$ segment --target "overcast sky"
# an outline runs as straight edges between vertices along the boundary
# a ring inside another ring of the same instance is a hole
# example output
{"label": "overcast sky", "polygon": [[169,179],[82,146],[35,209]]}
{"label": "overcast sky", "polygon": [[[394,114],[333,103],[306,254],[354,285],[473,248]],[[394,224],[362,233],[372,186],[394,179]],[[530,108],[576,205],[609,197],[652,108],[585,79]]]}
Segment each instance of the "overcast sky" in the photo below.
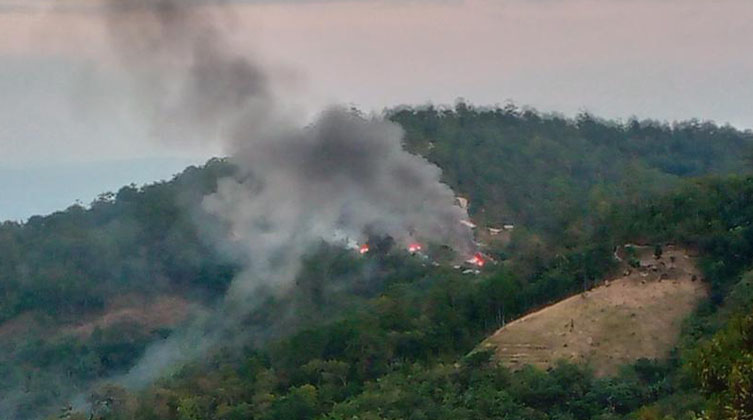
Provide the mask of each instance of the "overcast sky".
{"label": "overcast sky", "polygon": [[[238,1],[231,5],[235,15],[233,46],[240,52],[259,58],[276,71],[291,103],[313,114],[329,103],[348,103],[370,111],[401,104],[453,103],[458,96],[484,106],[508,101],[569,115],[585,110],[609,118],[709,119],[750,129],[753,123],[753,0],[429,0],[273,1]],[[180,147],[151,141],[149,125],[123,99],[129,93],[110,55],[95,0],[58,0],[54,9],[47,0],[0,0],[0,167],[24,168],[117,159],[205,157],[222,151]],[[5,178],[0,183],[16,183],[20,180]]]}

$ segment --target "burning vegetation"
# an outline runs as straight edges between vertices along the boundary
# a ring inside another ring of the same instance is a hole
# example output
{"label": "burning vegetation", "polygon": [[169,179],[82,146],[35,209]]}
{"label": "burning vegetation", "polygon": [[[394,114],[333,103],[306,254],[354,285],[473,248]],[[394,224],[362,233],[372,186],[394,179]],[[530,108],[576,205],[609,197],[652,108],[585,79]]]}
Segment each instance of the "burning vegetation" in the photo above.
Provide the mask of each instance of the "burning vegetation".
{"label": "burning vegetation", "polygon": [[[454,191],[442,181],[439,167],[404,149],[404,129],[380,115],[364,115],[341,106],[330,106],[309,122],[301,115],[291,115],[291,102],[275,89],[276,75],[252,57],[252,53],[230,47],[224,15],[214,14],[192,2],[172,0],[141,0],[126,4],[118,0],[109,0],[104,21],[111,33],[112,48],[121,59],[122,68],[133,78],[138,108],[153,110],[156,136],[170,144],[187,140],[218,142],[238,171],[217,181],[217,189],[203,198],[198,214],[214,223],[199,223],[202,240],[229,255],[235,265],[242,267],[227,288],[224,301],[213,315],[147,350],[143,359],[126,376],[125,381],[140,386],[157,378],[165,367],[200,356],[212,346],[212,340],[240,327],[242,321],[270,297],[280,298],[291,294],[306,257],[321,243],[350,247],[346,238],[354,238],[358,254],[384,253],[383,245],[364,238],[389,237],[415,255],[424,248],[413,239],[446,246],[461,256],[475,252],[475,247],[466,209],[456,203]],[[189,340],[193,337],[204,337],[199,347]]]}
{"label": "burning vegetation", "polygon": [[481,253],[475,253],[470,259],[466,260],[466,263],[478,267],[483,267],[486,263],[486,261],[484,257]]}

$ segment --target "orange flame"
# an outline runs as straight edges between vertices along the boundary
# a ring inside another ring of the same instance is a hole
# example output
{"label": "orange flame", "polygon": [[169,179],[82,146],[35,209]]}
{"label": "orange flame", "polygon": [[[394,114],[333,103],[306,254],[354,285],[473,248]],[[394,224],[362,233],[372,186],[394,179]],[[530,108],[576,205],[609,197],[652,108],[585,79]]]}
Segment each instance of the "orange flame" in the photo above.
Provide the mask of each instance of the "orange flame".
{"label": "orange flame", "polygon": [[482,267],[485,265],[485,261],[483,257],[480,253],[476,253],[472,258],[467,261],[469,263],[477,266]]}

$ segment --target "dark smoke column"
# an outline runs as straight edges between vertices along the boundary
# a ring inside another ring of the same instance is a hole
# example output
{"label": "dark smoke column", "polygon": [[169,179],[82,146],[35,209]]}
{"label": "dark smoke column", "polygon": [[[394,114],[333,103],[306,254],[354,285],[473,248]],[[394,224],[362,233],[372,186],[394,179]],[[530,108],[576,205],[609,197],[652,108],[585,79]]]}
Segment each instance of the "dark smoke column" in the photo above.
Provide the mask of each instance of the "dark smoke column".
{"label": "dark smoke column", "polygon": [[[221,220],[235,235],[234,247],[242,251],[247,268],[234,280],[227,294],[223,318],[227,324],[255,307],[262,292],[285,293],[299,270],[301,259],[311,246],[322,241],[337,242],[344,236],[362,241],[366,232],[390,236],[406,245],[415,239],[449,245],[464,257],[473,253],[471,230],[459,222],[468,218],[464,210],[455,205],[452,189],[440,182],[441,170],[420,157],[406,152],[402,143],[403,131],[398,125],[380,118],[365,117],[339,107],[328,108],[310,125],[295,124],[296,118],[280,110],[285,98],[275,97],[269,82],[273,77],[259,64],[230,50],[217,12],[225,10],[222,6],[175,0],[109,0],[106,16],[114,47],[134,82],[137,104],[151,114],[156,137],[171,142],[189,141],[219,141],[240,169],[240,176],[221,180],[217,192],[204,198],[203,209]],[[179,337],[150,350],[134,372],[149,372],[158,376],[158,368],[191,356]],[[182,336],[208,338],[211,334],[192,332]]]}

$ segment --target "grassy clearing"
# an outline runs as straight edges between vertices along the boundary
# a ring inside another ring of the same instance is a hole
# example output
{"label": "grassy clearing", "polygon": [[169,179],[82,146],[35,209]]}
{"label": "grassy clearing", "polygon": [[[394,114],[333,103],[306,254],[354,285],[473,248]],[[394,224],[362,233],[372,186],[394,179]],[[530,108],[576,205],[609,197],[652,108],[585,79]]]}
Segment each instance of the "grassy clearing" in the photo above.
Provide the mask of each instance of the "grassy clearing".
{"label": "grassy clearing", "polygon": [[642,358],[660,359],[668,356],[678,339],[683,321],[694,309],[700,300],[709,294],[688,250],[668,246],[659,259],[653,256],[653,248],[637,247],[638,268],[624,267],[620,276],[607,281],[601,286],[569,298],[512,322],[499,330],[481,344],[482,348],[493,348],[499,361],[513,368],[517,368],[530,364],[547,369],[558,359],[590,364],[598,375],[613,374],[620,365]]}

